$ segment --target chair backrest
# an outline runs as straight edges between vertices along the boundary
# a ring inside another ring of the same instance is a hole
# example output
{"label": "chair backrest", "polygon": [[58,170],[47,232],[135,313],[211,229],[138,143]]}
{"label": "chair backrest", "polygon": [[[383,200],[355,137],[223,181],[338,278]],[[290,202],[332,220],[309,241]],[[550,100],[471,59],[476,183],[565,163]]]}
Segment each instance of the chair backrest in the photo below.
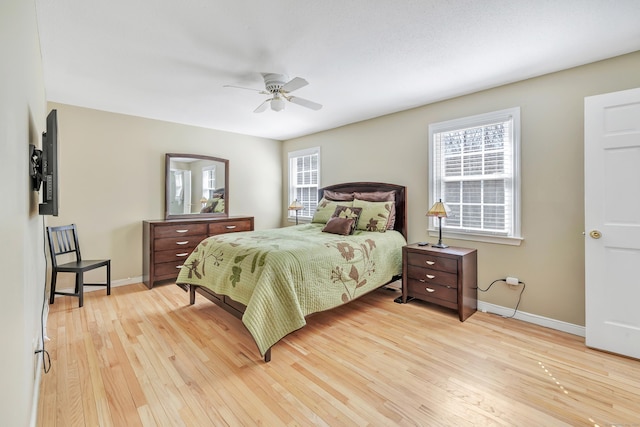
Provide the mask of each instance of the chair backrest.
{"label": "chair backrest", "polygon": [[50,252],[53,265],[55,268],[57,265],[57,257],[61,255],[74,253],[77,261],[81,261],[81,256],[77,234],[77,229],[75,224],[68,225],[52,227],[47,227]]}

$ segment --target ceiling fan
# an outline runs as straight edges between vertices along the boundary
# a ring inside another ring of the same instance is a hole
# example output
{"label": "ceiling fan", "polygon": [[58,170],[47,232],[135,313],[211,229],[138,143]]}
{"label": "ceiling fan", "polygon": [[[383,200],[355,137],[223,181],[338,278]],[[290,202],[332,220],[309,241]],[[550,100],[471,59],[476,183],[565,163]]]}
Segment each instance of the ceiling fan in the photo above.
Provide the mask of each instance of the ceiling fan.
{"label": "ceiling fan", "polygon": [[256,91],[263,94],[272,96],[266,100],[255,109],[253,113],[259,113],[263,112],[270,106],[272,110],[278,112],[284,109],[285,105],[285,100],[313,110],[318,110],[322,108],[322,105],[306,99],[291,95],[290,93],[309,84],[304,78],[296,77],[288,81],[285,75],[273,73],[262,73],[265,85],[265,90],[261,90],[231,85],[224,85],[224,87],[230,87]]}

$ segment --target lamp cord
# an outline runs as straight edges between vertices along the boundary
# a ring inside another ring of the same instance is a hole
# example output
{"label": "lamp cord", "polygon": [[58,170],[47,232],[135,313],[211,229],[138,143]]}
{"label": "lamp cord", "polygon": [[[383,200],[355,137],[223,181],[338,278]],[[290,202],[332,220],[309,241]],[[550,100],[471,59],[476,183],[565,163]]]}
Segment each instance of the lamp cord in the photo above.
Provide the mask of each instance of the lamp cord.
{"label": "lamp cord", "polygon": [[[522,285],[522,288],[520,292],[516,306],[515,306],[513,314],[509,316],[501,316],[506,319],[511,318],[513,318],[516,314],[521,301],[523,293],[526,287],[525,283],[521,281],[517,282]],[[479,287],[477,289],[482,292],[486,292],[497,282],[505,282],[506,284],[506,279],[496,279],[485,289],[483,289]]]}
{"label": "lamp cord", "polygon": [[[42,353],[43,369],[45,374],[49,372],[51,367],[51,360],[49,354],[45,348],[44,321],[44,313],[46,305],[45,304],[47,298],[46,291],[47,273],[48,263],[46,255],[46,237],[43,240],[43,251],[45,262],[43,296],[41,314],[41,341],[42,349],[36,350],[34,354]],[[45,235],[45,229],[44,216],[42,216],[43,237]]]}

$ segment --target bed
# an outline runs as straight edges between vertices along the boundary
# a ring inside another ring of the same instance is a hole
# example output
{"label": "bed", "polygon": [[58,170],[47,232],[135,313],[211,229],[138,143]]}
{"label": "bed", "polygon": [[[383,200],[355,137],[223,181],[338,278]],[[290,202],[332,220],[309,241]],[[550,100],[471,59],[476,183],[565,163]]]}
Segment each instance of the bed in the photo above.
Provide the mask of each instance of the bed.
{"label": "bed", "polygon": [[202,295],[239,318],[251,334],[266,363],[271,360],[271,349],[280,339],[305,325],[307,316],[345,304],[400,277],[402,270],[401,248],[406,244],[406,230],[405,187],[392,184],[362,182],[333,185],[319,190],[318,208],[311,223],[275,229],[233,233],[209,237],[201,242],[184,262],[176,282],[180,287],[189,287],[190,305],[195,303],[196,294]]}

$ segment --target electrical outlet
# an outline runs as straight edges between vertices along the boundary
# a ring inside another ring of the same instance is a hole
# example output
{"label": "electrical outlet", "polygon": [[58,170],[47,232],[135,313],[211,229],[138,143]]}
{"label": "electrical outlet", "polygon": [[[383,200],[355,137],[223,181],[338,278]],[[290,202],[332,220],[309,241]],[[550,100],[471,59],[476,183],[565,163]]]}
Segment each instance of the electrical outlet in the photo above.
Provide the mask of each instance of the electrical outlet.
{"label": "electrical outlet", "polygon": [[518,278],[509,276],[505,280],[508,285],[512,286],[516,286],[520,284]]}

